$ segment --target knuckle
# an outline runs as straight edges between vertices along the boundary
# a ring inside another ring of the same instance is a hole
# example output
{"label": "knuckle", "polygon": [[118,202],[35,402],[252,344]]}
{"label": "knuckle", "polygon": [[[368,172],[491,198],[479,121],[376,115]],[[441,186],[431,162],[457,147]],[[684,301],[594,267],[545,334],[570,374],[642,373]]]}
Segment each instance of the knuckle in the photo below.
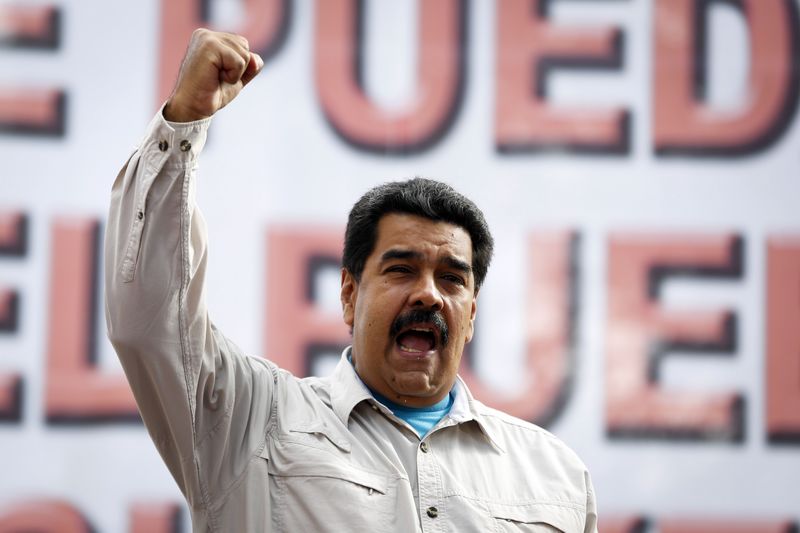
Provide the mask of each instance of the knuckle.
{"label": "knuckle", "polygon": [[204,28],[199,28],[194,30],[191,41],[193,43],[193,47],[198,50],[208,50],[209,48],[214,46],[216,41],[214,32],[211,31]]}

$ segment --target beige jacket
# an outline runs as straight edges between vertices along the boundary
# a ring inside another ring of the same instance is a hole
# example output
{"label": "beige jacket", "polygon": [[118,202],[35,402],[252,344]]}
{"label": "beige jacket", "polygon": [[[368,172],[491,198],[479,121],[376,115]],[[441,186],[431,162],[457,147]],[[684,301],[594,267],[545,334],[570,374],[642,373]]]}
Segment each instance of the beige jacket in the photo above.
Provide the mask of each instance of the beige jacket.
{"label": "beige jacket", "polygon": [[576,455],[550,433],[480,404],[459,379],[452,411],[422,441],[414,430],[373,399],[344,355],[331,378],[296,378],[263,359],[246,356],[210,322],[205,304],[206,230],[194,198],[196,162],[206,137],[209,120],[179,125],[165,122],[160,113],[153,119],[146,136],[114,182],[106,240],[106,312],[109,336],[121,360],[148,431],[190,506],[194,531],[201,532],[528,532],[596,532],[595,500],[588,472]]}

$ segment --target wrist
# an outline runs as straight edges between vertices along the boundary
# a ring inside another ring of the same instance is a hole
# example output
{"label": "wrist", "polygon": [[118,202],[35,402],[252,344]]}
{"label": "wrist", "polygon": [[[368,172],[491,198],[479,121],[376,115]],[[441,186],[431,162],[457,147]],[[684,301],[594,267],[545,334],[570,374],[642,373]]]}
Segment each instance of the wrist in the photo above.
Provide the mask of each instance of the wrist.
{"label": "wrist", "polygon": [[162,112],[164,119],[170,122],[175,122],[179,123],[188,122],[204,119],[209,117],[185,107],[176,102],[174,98],[170,98],[165,105]]}

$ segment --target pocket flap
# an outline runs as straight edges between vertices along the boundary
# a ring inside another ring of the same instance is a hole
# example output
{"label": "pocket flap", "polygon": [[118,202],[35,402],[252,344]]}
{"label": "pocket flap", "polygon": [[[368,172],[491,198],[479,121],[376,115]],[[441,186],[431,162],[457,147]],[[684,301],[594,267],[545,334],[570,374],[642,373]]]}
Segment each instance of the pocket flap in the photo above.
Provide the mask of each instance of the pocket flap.
{"label": "pocket flap", "polygon": [[389,489],[389,480],[387,476],[360,469],[351,465],[323,462],[296,462],[283,468],[279,468],[272,462],[268,460],[268,472],[272,475],[288,477],[321,477],[345,481],[385,495]]}
{"label": "pocket flap", "polygon": [[346,453],[350,453],[351,449],[351,445],[348,439],[340,434],[326,422],[320,421],[310,423],[301,425],[295,425],[289,429],[289,433],[313,434],[317,434],[324,437],[338,448]]}
{"label": "pocket flap", "polygon": [[536,503],[516,505],[497,503],[488,503],[489,510],[494,518],[526,524],[545,523],[565,532],[578,532],[584,530],[585,518],[585,512],[576,505],[565,503]]}

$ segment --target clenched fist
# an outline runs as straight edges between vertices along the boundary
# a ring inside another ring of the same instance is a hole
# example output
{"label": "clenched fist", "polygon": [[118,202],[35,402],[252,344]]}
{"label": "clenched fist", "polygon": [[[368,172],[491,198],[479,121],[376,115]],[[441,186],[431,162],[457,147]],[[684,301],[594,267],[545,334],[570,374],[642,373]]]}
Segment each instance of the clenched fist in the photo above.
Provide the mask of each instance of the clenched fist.
{"label": "clenched fist", "polygon": [[259,73],[263,66],[263,61],[259,55],[249,51],[249,45],[245,38],[234,34],[215,32],[204,29],[196,29],[193,34],[181,66],[176,86],[164,109],[164,116],[167,120],[177,122],[186,122],[209,117],[233,100],[247,83]]}

